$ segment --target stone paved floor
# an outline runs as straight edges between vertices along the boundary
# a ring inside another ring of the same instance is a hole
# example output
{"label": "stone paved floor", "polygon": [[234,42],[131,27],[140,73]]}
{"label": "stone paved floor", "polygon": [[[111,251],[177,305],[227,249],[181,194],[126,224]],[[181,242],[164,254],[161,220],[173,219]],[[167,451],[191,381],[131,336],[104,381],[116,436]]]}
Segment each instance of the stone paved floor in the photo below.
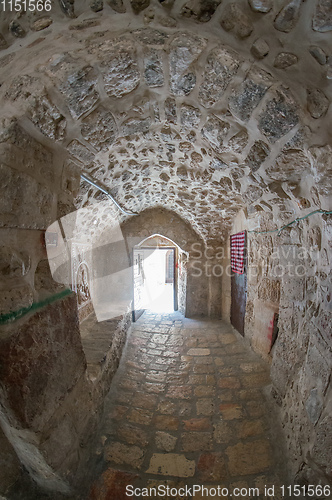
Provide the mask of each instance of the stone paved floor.
{"label": "stone paved floor", "polygon": [[[163,485],[178,488],[182,486],[203,485],[209,488],[226,487],[231,491],[235,488],[259,488],[260,496],[245,491],[237,498],[279,498],[278,494],[269,496],[264,494],[264,486],[287,484],[283,471],[284,461],[281,450],[282,438],[274,428],[275,420],[262,390],[269,382],[268,367],[245,343],[229,324],[219,321],[198,321],[186,319],[178,313],[164,315],[146,312],[132,328],[119,369],[112,383],[112,387],[106,402],[105,419],[96,456],[100,473],[89,494],[89,500],[118,500],[143,497],[125,495],[126,484],[141,488]],[[231,498],[231,495],[216,497],[212,489],[209,496],[197,493],[178,496],[169,495],[162,498],[185,498],[190,499]],[[153,495],[148,498],[161,498]]]}

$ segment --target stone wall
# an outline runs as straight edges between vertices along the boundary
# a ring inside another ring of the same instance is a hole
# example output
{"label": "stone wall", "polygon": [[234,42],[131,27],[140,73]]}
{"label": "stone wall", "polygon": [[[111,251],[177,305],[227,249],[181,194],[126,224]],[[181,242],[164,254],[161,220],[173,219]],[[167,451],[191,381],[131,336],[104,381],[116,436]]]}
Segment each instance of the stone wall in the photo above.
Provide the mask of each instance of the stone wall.
{"label": "stone wall", "polygon": [[47,489],[55,489],[65,492],[70,489],[67,480],[72,481],[92,432],[97,424],[97,416],[95,412],[97,405],[97,395],[85,376],[86,364],[81,342],[77,312],[76,297],[72,295],[3,327],[0,340],[1,346],[1,425],[21,463],[39,485]]}
{"label": "stone wall", "polygon": [[[248,230],[248,280],[245,328],[245,335],[250,341],[253,347],[271,363],[272,393],[281,410],[282,420],[287,439],[292,468],[291,474],[299,484],[328,484],[331,480],[331,470],[332,444],[329,430],[331,423],[331,387],[332,347],[330,330],[331,314],[330,264],[331,260],[331,218],[318,213],[279,232],[258,234],[249,231],[268,231],[280,227],[268,213],[247,218],[243,212],[236,219],[232,230],[233,234],[244,229]],[[278,313],[278,335],[274,345],[271,344],[273,316]],[[225,276],[222,289],[229,290],[231,281]],[[229,310],[224,312],[229,319]]]}
{"label": "stone wall", "polygon": [[54,280],[51,273],[46,251],[45,231],[52,222],[74,208],[72,203],[74,182],[63,182],[68,178],[68,172],[59,167],[58,161],[48,147],[33,138],[14,121],[3,128],[0,140],[1,162],[1,181],[4,191],[1,199],[0,222],[1,241],[0,252],[0,308],[1,320],[0,343],[0,403],[1,441],[0,462],[4,462],[0,493],[6,494],[25,469],[42,488],[65,492],[69,491],[71,483],[81,479],[80,466],[85,460],[89,450],[89,443],[97,426],[103,398],[119,361],[127,326],[118,332],[112,359],[108,361],[108,372],[99,386],[91,383],[87,377],[85,356],[82,347],[78,317],[77,298],[74,294],[68,295],[69,291],[63,283]]}

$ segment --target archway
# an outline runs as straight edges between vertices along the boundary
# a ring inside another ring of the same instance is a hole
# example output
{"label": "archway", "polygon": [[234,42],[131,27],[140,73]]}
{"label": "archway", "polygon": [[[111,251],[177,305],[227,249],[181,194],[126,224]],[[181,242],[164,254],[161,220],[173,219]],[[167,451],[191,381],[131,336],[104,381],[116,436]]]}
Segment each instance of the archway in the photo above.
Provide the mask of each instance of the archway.
{"label": "archway", "polygon": [[[171,312],[178,310],[185,315],[187,273],[186,272],[186,263],[188,256],[178,245],[171,240],[159,234],[155,234],[151,236],[143,239],[139,244],[134,247],[134,264],[133,268],[134,276],[134,317],[139,316],[138,310],[143,309],[149,309],[156,312]],[[139,301],[142,296],[143,300]]]}

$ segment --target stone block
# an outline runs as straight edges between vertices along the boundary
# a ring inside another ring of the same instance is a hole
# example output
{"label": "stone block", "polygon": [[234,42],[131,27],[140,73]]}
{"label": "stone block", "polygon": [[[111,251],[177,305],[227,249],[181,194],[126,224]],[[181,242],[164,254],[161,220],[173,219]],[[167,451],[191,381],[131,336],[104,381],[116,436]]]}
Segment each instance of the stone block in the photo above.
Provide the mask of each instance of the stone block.
{"label": "stone block", "polygon": [[264,434],[266,426],[263,420],[248,420],[243,422],[239,422],[237,429],[237,434],[240,439],[246,439],[255,436],[259,435]]}
{"label": "stone block", "polygon": [[200,121],[201,115],[201,113],[199,109],[192,106],[184,105],[182,105],[180,111],[180,121],[182,126],[187,129],[194,129],[198,127]]}
{"label": "stone block", "polygon": [[171,98],[167,98],[165,101],[165,117],[168,122],[173,124],[177,123],[177,116],[176,103],[175,99]]}
{"label": "stone block", "polygon": [[205,431],[209,429],[211,424],[210,423],[210,419],[206,417],[202,418],[195,418],[188,420],[184,420],[184,430],[189,431]]}
{"label": "stone block", "polygon": [[122,124],[121,128],[123,136],[128,136],[136,134],[141,134],[146,132],[150,129],[151,121],[150,117],[149,117],[141,119],[131,118],[130,118],[123,123]]}
{"label": "stone block", "polygon": [[212,416],[215,412],[215,405],[216,407],[214,400],[211,398],[202,398],[198,400],[196,404],[196,411],[197,415]]}
{"label": "stone block", "polygon": [[221,20],[220,21],[221,26],[227,31],[233,31],[236,36],[241,39],[247,38],[251,34],[253,30],[253,25],[249,17],[245,13],[241,7],[239,3],[230,3],[224,8]]}
{"label": "stone block", "polygon": [[291,66],[292,66],[298,62],[298,58],[295,54],[288,52],[281,52],[276,56],[273,66],[279,69],[285,69]]}
{"label": "stone block", "polygon": [[304,278],[297,278],[293,276],[284,276],[282,280],[281,291],[281,299],[282,303],[286,305],[290,301],[296,301],[300,302],[304,299],[305,282]]}
{"label": "stone block", "polygon": [[16,20],[12,20],[9,25],[9,30],[15,37],[19,38],[23,38],[26,36],[26,32],[20,23]]}
{"label": "stone block", "polygon": [[5,279],[8,278],[20,277],[25,276],[28,272],[31,264],[29,255],[25,252],[21,252],[13,248],[6,246],[0,246],[0,276]]}
{"label": "stone block", "polygon": [[210,20],[214,14],[217,8],[220,4],[222,0],[190,0],[182,6],[181,14],[185,17],[189,18],[193,18],[200,22],[206,22]]}
{"label": "stone block", "polygon": [[90,5],[91,10],[94,12],[98,12],[102,11],[104,6],[103,4],[103,0],[91,0],[89,5]]}
{"label": "stone block", "polygon": [[64,138],[67,124],[65,118],[53,103],[52,103],[47,95],[43,95],[35,98],[34,102],[29,111],[29,117],[36,127],[46,136],[57,141],[61,141]]}
{"label": "stone block", "polygon": [[254,57],[258,59],[262,59],[268,55],[270,49],[269,45],[265,39],[261,38],[258,38],[253,44],[251,48],[251,52],[254,56]]}
{"label": "stone block", "polygon": [[123,38],[112,40],[112,43],[106,44],[98,53],[99,58],[101,61],[102,72],[106,91],[109,96],[119,98],[133,91],[140,84],[140,74],[137,62],[136,48],[132,40]]}
{"label": "stone block", "polygon": [[254,67],[250,71],[245,79],[238,89],[235,90],[229,101],[229,106],[232,113],[244,121],[248,120],[252,112],[256,107],[264,96],[266,92],[273,82],[271,75],[260,68]]}
{"label": "stone block", "polygon": [[262,141],[257,141],[252,146],[246,159],[246,161],[252,171],[254,172],[259,169],[261,165],[266,159],[269,155],[270,151],[270,149],[269,145]]}
{"label": "stone block", "polygon": [[78,195],[80,188],[80,184],[81,180],[80,176],[81,172],[80,168],[72,161],[66,161],[63,170],[62,175],[61,184],[63,191],[70,193],[75,197]]}
{"label": "stone block", "polygon": [[144,449],[148,444],[148,436],[146,431],[140,427],[129,424],[124,423],[118,427],[118,434],[127,444],[136,445]]}
{"label": "stone block", "polygon": [[310,46],[309,51],[310,53],[314,58],[320,65],[325,65],[327,62],[327,55],[324,50],[320,47],[315,45],[311,45],[313,46]]}
{"label": "stone block", "polygon": [[150,4],[150,0],[130,0],[131,6],[135,14],[139,14],[139,13],[147,8]]}
{"label": "stone block", "polygon": [[197,470],[200,480],[203,483],[217,482],[226,481],[227,477],[227,470],[224,456],[220,453],[202,453],[199,458],[197,466]]}
{"label": "stone block", "polygon": [[162,60],[162,55],[160,51],[154,50],[152,49],[148,51],[145,51],[144,56],[144,74],[146,82],[149,87],[160,87],[164,85],[164,78]]}
{"label": "stone block", "polygon": [[271,455],[271,451],[269,443],[267,440],[259,440],[246,443],[238,443],[237,445],[227,448],[226,451],[229,460],[228,464],[229,470],[231,476],[242,476],[250,474],[259,474],[269,469],[272,464]]}
{"label": "stone block", "polygon": [[170,63],[170,90],[173,95],[188,95],[194,89],[196,82],[196,75],[192,65],[197,59],[205,46],[206,42],[203,38],[193,34],[187,33],[181,33],[174,36],[170,44],[170,54],[169,59]]}
{"label": "stone block", "polygon": [[60,4],[61,10],[65,13],[67,17],[72,18],[76,17],[75,15],[74,8],[74,4],[75,0],[61,0]]}
{"label": "stone block", "polygon": [[106,461],[113,462],[117,464],[125,465],[129,465],[135,469],[140,469],[144,458],[144,452],[138,446],[128,445],[119,442],[115,442],[107,445],[104,449],[104,457]]}
{"label": "stone block", "polygon": [[151,46],[160,46],[164,45],[167,40],[169,36],[164,32],[149,27],[147,28],[143,28],[132,31],[134,35],[137,40],[144,45]]}
{"label": "stone block", "polygon": [[257,201],[263,195],[263,191],[260,187],[256,186],[249,186],[247,190],[243,193],[243,198],[248,205],[249,205]]}
{"label": "stone block", "polygon": [[210,432],[184,432],[181,436],[181,444],[182,442],[181,450],[185,452],[204,451],[212,450],[213,446],[212,441],[212,436]]}
{"label": "stone block", "polygon": [[95,500],[97,499],[100,500],[118,500],[127,498],[126,489],[127,485],[131,485],[135,484],[135,480],[137,479],[137,475],[112,468],[108,468],[99,478],[96,482],[92,487],[91,492],[91,498]]}
{"label": "stone block", "polygon": [[111,112],[102,107],[98,107],[83,120],[81,127],[82,136],[94,147],[99,151],[102,150],[107,150],[113,143],[117,135],[117,126]]}
{"label": "stone block", "polygon": [[178,439],[174,436],[165,432],[159,431],[157,431],[156,434],[155,440],[157,448],[167,452],[170,452],[174,450],[177,440]]}
{"label": "stone block", "polygon": [[266,13],[270,11],[272,9],[273,5],[273,0],[248,0],[250,6],[254,12]]}
{"label": "stone block", "polygon": [[225,403],[218,406],[223,420],[229,421],[233,420],[242,419],[244,415],[243,411],[243,407],[240,405],[232,403]]}
{"label": "stone block", "polygon": [[321,307],[315,320],[315,324],[316,324],[322,337],[329,346],[332,347],[332,339],[330,334],[330,330],[332,314],[331,311],[327,310],[322,307]]}
{"label": "stone block", "polygon": [[147,473],[152,474],[179,477],[193,477],[195,473],[195,460],[188,460],[185,455],[170,453],[166,454],[153,454],[150,463]]}
{"label": "stone block", "polygon": [[313,19],[313,29],[316,31],[323,32],[332,31],[332,6],[330,0],[317,0],[316,5],[315,11]]}
{"label": "stone block", "polygon": [[75,139],[75,140],[71,141],[67,147],[68,150],[70,154],[80,161],[85,165],[87,165],[91,164],[94,158],[94,155],[92,151],[80,142],[79,141]]}
{"label": "stone block", "polygon": [[330,102],[322,90],[318,89],[307,89],[307,104],[308,110],[312,117],[316,119],[321,117],[326,114],[330,104]]}
{"label": "stone block", "polygon": [[179,419],[173,416],[165,415],[157,415],[155,418],[155,427],[158,429],[162,430],[175,431],[178,429],[179,425]]}
{"label": "stone block", "polygon": [[280,281],[272,280],[266,278],[261,280],[259,284],[258,291],[258,298],[264,301],[274,302],[274,303],[278,304],[280,299]]}
{"label": "stone block", "polygon": [[247,131],[245,130],[240,130],[238,133],[231,137],[228,141],[227,147],[232,151],[238,153],[242,153],[243,150],[246,146],[248,142],[249,137]]}
{"label": "stone block", "polygon": [[178,386],[176,385],[172,386],[170,385],[167,392],[166,396],[175,399],[190,399],[192,394],[192,387],[190,386],[184,386],[180,385]]}
{"label": "stone block", "polygon": [[270,177],[276,180],[281,181],[299,181],[302,177],[306,175],[310,172],[311,166],[310,159],[303,151],[294,149],[295,150],[287,150],[279,154],[276,159],[274,164],[268,167],[266,171]]}
{"label": "stone block", "polygon": [[39,19],[35,21],[34,21],[31,27],[34,31],[40,31],[45,29],[51,25],[53,21],[52,18],[48,17],[43,17]]}
{"label": "stone block", "polygon": [[107,0],[107,2],[114,11],[118,13],[125,13],[126,11],[126,9],[124,5],[123,0]]}
{"label": "stone block", "polygon": [[[85,66],[71,72],[62,82],[59,87],[60,91],[64,94],[67,105],[73,118],[78,119],[95,105],[99,98],[99,95],[96,89],[97,85],[97,76],[94,70],[91,66]],[[65,63],[71,63],[65,59]],[[59,68],[59,73],[61,72],[61,68]],[[61,67],[61,62],[58,63]]]}
{"label": "stone block", "polygon": [[208,56],[202,82],[199,91],[199,100],[205,107],[209,107],[213,105],[221,99],[232,78],[236,73],[239,67],[240,61],[237,53],[225,47],[217,47],[210,52]]}
{"label": "stone block", "polygon": [[286,88],[281,88],[276,91],[276,96],[268,101],[259,118],[259,129],[269,140],[272,144],[273,143],[288,133],[299,121],[298,106],[290,92]]}
{"label": "stone block", "polygon": [[292,0],[286,4],[281,10],[278,14],[274,22],[274,27],[278,30],[283,32],[288,33],[294,28],[297,22],[300,15],[300,11],[302,0]]}
{"label": "stone block", "polygon": [[[14,170],[4,165],[0,165],[0,179],[1,185],[6,187],[0,201],[0,225],[5,227],[7,226],[22,227],[41,229],[46,229],[50,224],[52,220],[52,204],[54,196],[52,192],[45,186],[39,183],[29,175]],[[31,206],[31,200],[35,203]]]}
{"label": "stone block", "polygon": [[41,430],[46,424],[59,406],[65,394],[71,391],[87,367],[82,347],[77,316],[73,311],[77,310],[76,297],[72,294],[66,298],[57,301],[41,309],[37,313],[27,316],[7,327],[7,335],[0,339],[0,352],[1,378],[5,388],[4,395],[6,404],[10,409],[12,414],[21,425],[36,431]]}
{"label": "stone block", "polygon": [[204,348],[190,348],[187,354],[190,356],[206,356],[210,355],[210,349]]}
{"label": "stone block", "polygon": [[206,139],[214,151],[218,152],[222,152],[224,140],[228,132],[230,127],[229,123],[224,121],[217,117],[213,115],[211,115],[206,122],[201,131],[203,138]]}

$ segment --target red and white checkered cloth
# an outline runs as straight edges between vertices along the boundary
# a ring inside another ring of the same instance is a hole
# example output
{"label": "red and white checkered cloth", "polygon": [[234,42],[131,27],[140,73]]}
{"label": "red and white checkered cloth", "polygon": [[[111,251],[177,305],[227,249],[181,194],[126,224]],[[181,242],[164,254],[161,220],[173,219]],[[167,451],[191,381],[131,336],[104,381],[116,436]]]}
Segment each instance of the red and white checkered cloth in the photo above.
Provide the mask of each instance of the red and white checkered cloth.
{"label": "red and white checkered cloth", "polygon": [[246,239],[246,231],[244,231],[230,236],[231,261],[231,270],[238,274],[244,274],[244,254]]}

